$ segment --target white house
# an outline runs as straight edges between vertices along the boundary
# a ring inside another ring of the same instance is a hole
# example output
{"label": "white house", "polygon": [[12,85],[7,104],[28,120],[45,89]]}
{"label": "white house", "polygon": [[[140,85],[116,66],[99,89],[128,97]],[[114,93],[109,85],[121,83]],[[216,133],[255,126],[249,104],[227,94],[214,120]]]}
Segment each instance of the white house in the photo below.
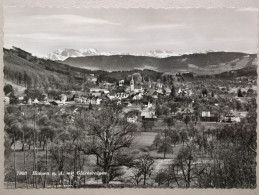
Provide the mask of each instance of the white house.
{"label": "white house", "polygon": [[210,117],[210,111],[202,111],[202,117]]}
{"label": "white house", "polygon": [[134,95],[133,100],[139,100],[143,98],[143,97],[142,93],[137,93],[139,94]]}
{"label": "white house", "polygon": [[17,99],[21,101],[25,99],[24,98],[23,96],[19,96],[21,97],[17,97],[19,98]]}
{"label": "white house", "polygon": [[101,99],[97,98],[96,101],[96,105],[100,105],[101,101]]}
{"label": "white house", "polygon": [[4,98],[4,102],[5,104],[9,104],[10,102],[10,98],[6,96]]}
{"label": "white house", "polygon": [[30,97],[27,102],[27,104],[31,105],[32,103],[32,101]]}
{"label": "white house", "polygon": [[37,98],[35,98],[33,102],[33,104],[38,104],[39,102]]}
{"label": "white house", "polygon": [[145,119],[154,119],[158,117],[155,115],[155,111],[153,110],[146,109],[142,111],[141,114],[142,118]]}
{"label": "white house", "polygon": [[66,103],[67,99],[67,95],[63,94],[61,94],[60,97],[61,102],[64,104]]}
{"label": "white house", "polygon": [[116,97],[116,93],[112,93],[114,92],[110,93],[106,96],[111,100],[114,100]]}

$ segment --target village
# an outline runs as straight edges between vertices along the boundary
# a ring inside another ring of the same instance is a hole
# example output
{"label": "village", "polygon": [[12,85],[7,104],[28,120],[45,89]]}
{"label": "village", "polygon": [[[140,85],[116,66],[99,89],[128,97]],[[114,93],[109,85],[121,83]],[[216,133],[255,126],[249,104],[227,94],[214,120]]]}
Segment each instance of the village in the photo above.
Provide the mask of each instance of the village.
{"label": "village", "polygon": [[[69,118],[75,113],[80,111],[80,108],[91,109],[95,106],[95,109],[100,109],[104,106],[114,103],[123,107],[124,117],[126,116],[128,122],[133,123],[144,120],[156,120],[162,117],[172,117],[176,120],[183,121],[192,121],[208,122],[238,123],[246,117],[248,112],[246,107],[256,96],[256,87],[254,79],[246,79],[242,78],[234,80],[227,80],[228,86],[226,88],[226,81],[220,85],[214,86],[214,82],[206,79],[207,85],[202,80],[184,81],[180,72],[169,76],[172,79],[171,84],[161,82],[161,80],[144,82],[138,82],[134,81],[134,75],[131,75],[131,79],[129,85],[124,84],[124,80],[121,80],[117,83],[102,82],[97,84],[97,77],[93,74],[88,75],[88,82],[90,82],[92,87],[86,90],[76,91],[69,91],[55,96],[49,99],[48,94],[36,92],[38,94],[25,95],[16,97],[16,104],[22,107],[39,106],[58,106],[62,111],[69,107],[74,107]],[[6,94],[4,98],[5,105],[10,104],[10,94]],[[135,75],[135,81],[137,77],[142,75]],[[244,86],[242,88],[236,86]]]}

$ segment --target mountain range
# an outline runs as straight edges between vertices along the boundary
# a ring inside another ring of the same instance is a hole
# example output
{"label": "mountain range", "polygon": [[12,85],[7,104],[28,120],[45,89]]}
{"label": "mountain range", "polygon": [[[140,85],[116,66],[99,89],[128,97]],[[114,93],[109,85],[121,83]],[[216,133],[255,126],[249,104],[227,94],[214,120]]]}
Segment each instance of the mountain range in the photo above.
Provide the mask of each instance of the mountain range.
{"label": "mountain range", "polygon": [[[45,58],[53,60],[57,60],[62,61],[70,57],[75,57],[94,56],[101,56],[122,55],[142,56],[152,57],[161,58],[165,58],[173,56],[179,56],[183,54],[181,54],[166,50],[167,51],[157,50],[153,50],[143,53],[135,53],[111,52],[101,52],[96,49],[93,49],[90,48],[86,49],[59,49],[48,54]],[[205,52],[199,52],[202,53],[207,53]]]}
{"label": "mountain range", "polygon": [[138,56],[125,54],[123,55],[103,55],[81,56],[69,57],[62,61],[58,60],[58,62],[70,65],[70,66],[94,70],[119,71],[126,71],[134,69],[141,69],[139,70],[148,69],[153,70],[161,72],[191,72],[199,74],[218,74],[227,71],[235,70],[243,68],[248,66],[252,66],[257,64],[257,59],[256,54],[248,54],[236,52],[210,52],[206,53],[202,53],[186,54],[178,56],[163,57]]}

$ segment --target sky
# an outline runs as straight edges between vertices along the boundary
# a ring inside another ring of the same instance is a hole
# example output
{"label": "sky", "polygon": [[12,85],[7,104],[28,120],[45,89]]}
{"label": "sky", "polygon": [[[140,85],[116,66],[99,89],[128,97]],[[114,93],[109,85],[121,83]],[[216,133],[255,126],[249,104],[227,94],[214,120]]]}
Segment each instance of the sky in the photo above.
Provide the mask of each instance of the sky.
{"label": "sky", "polygon": [[254,8],[215,8],[211,9],[201,8],[177,9],[148,9],[136,8],[132,9],[112,8],[36,8],[11,7],[4,7],[4,47],[8,48],[15,46],[30,52],[34,55],[41,56],[45,56],[49,53],[58,49],[70,48],[68,49],[93,48],[103,52],[136,53],[143,53],[153,50],[168,50],[177,53],[183,53],[202,52],[210,50],[219,51],[229,51],[249,53],[257,53],[257,26],[258,10]]}

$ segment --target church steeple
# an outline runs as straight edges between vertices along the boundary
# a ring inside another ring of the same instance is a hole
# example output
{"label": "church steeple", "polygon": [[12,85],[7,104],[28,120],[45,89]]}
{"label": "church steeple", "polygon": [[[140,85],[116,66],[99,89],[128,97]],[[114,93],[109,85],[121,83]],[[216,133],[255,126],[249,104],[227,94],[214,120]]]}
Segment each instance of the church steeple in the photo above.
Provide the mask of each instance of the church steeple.
{"label": "church steeple", "polygon": [[134,91],[134,81],[133,76],[132,74],[132,78],[130,82],[130,90],[133,91]]}

